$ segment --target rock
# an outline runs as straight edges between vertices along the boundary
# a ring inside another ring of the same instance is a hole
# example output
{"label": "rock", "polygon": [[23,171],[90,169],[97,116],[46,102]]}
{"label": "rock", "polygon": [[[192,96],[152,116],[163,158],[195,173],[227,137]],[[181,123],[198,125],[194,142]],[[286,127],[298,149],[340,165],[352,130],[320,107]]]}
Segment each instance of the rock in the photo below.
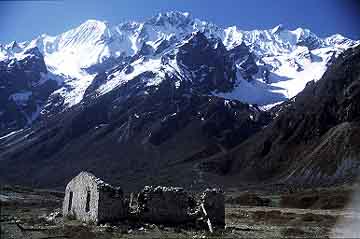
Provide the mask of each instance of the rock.
{"label": "rock", "polygon": [[47,222],[51,222],[55,221],[56,218],[58,218],[62,217],[62,213],[61,209],[55,209],[54,212],[50,213],[49,215],[45,217],[45,219]]}

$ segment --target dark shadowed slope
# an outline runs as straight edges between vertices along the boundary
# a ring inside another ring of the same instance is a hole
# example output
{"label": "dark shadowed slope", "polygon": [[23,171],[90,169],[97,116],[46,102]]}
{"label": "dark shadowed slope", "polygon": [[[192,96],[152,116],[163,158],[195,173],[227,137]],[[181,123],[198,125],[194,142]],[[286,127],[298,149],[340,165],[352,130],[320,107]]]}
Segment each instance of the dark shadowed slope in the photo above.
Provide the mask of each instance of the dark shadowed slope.
{"label": "dark shadowed slope", "polygon": [[[101,96],[96,95],[96,82],[105,82],[112,78],[112,71],[98,75],[91,86],[87,89],[83,102],[79,105],[65,112],[43,120],[33,127],[1,140],[0,145],[0,173],[2,181],[47,187],[52,186],[62,186],[72,177],[80,171],[86,170],[91,171],[109,181],[132,187],[141,186],[147,183],[154,183],[203,186],[201,171],[198,167],[198,161],[220,153],[226,152],[262,128],[270,119],[269,114],[246,104],[209,95],[211,90],[232,87],[234,74],[231,59],[220,43],[213,47],[209,47],[209,41],[200,33],[193,34],[188,43],[181,46],[176,56],[185,68],[191,68],[202,76],[190,80],[177,74],[149,71],[143,73],[132,80]],[[149,85],[148,81],[156,80],[162,74],[166,78],[157,85]],[[220,173],[225,173],[229,169],[223,168]]]}
{"label": "dark shadowed slope", "polygon": [[232,174],[238,174],[243,179],[265,182],[270,182],[269,178],[274,182],[297,184],[305,186],[324,185],[352,180],[359,170],[360,154],[360,47],[345,51],[327,71],[320,81],[309,83],[305,89],[295,97],[272,110],[275,119],[269,126],[244,142],[225,157],[214,161],[214,164],[226,161],[231,162]]}

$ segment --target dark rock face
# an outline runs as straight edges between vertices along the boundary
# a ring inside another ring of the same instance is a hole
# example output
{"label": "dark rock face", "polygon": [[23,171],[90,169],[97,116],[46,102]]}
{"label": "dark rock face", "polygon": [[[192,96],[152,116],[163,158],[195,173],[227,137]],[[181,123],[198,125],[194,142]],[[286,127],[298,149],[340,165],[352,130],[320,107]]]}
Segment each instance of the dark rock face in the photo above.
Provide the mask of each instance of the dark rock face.
{"label": "dark rock face", "polygon": [[246,177],[252,175],[253,180],[279,180],[284,183],[307,185],[324,185],[351,180],[357,175],[357,170],[360,165],[358,156],[360,152],[359,128],[360,96],[359,86],[360,64],[360,47],[345,51],[328,70],[320,81],[308,84],[305,90],[288,102],[286,102],[272,110],[275,119],[273,123],[265,129],[241,144],[231,155],[234,164],[233,173],[238,172]]}
{"label": "dark rock face", "polygon": [[163,52],[172,45],[176,43],[176,37],[174,36],[167,39],[163,39],[159,45],[158,46],[154,53],[157,54],[159,54]]}
{"label": "dark rock face", "polygon": [[85,98],[89,95],[94,93],[96,89],[98,89],[101,85],[105,83],[107,79],[106,80],[107,76],[106,74],[103,70],[103,72],[98,73],[94,78],[92,82],[88,88],[86,90],[84,94],[84,98]]}
{"label": "dark rock face", "polygon": [[124,67],[128,62],[129,61],[129,57],[126,57],[120,56],[118,57],[111,57],[107,58],[100,63],[93,65],[85,69],[84,70],[88,72],[90,74],[100,74],[105,71],[114,67],[118,67],[120,66]]}
{"label": "dark rock face", "polygon": [[303,36],[300,38],[297,44],[297,45],[301,46],[305,46],[308,47],[309,50],[312,50],[320,47],[324,44],[321,41],[315,34],[311,33],[309,35],[305,37]]}
{"label": "dark rock face", "polygon": [[140,49],[140,51],[138,53],[139,56],[145,56],[152,55],[154,52],[154,48],[150,45],[146,43],[144,43]]}
{"label": "dark rock face", "polygon": [[179,51],[177,55],[177,59],[184,68],[189,71],[193,84],[199,85],[198,89],[210,91],[216,89],[222,91],[231,89],[235,80],[235,68],[231,59],[227,56],[227,52],[224,46],[220,40],[215,39],[211,42],[200,32],[196,32],[188,39],[186,43],[179,47]]}
{"label": "dark rock face", "polygon": [[24,52],[23,54],[29,54],[23,59],[18,61],[18,62],[21,66],[21,69],[25,71],[29,71],[42,72],[46,73],[47,71],[43,56],[37,47],[33,48],[31,48]]}
{"label": "dark rock face", "polygon": [[39,113],[40,106],[45,103],[49,95],[58,87],[57,82],[46,75],[47,71],[43,57],[37,48],[33,48],[26,51],[23,59],[19,60],[4,61],[0,63],[0,135],[24,127],[33,121]]}
{"label": "dark rock face", "polygon": [[256,74],[259,70],[257,65],[255,61],[255,56],[251,53],[250,52],[248,47],[243,43],[230,50],[228,54],[231,59],[239,65],[242,76],[246,79],[250,80],[252,75]]}

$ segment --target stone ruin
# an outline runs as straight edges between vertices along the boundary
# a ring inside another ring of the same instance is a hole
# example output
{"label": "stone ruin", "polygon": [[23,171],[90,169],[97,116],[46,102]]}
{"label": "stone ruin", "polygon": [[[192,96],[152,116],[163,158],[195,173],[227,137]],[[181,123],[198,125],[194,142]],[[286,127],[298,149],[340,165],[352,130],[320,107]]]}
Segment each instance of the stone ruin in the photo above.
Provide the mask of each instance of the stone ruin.
{"label": "stone ruin", "polygon": [[130,204],[127,203],[122,190],[105,183],[91,174],[86,172],[82,172],[69,182],[66,188],[63,206],[63,216],[72,216],[77,219],[86,222],[102,223],[107,222],[118,222],[125,219],[160,224],[170,224],[174,225],[187,223],[205,226],[212,232],[214,228],[224,228],[225,224],[225,208],[224,195],[222,191],[218,189],[207,189],[198,196],[192,195],[182,188],[177,187],[145,186],[138,194],[136,200],[136,206],[132,208],[133,200],[133,194],[131,195]]}
{"label": "stone ruin", "polygon": [[207,225],[208,223],[209,228],[213,225],[223,228],[225,227],[225,200],[224,195],[221,190],[217,189],[207,189],[201,194],[200,201],[200,207],[206,219]]}
{"label": "stone ruin", "polygon": [[63,216],[73,217],[81,221],[99,223],[109,221],[119,220],[127,217],[128,210],[123,197],[123,191],[118,187],[114,187],[97,178],[93,174],[86,172],[82,172],[71,180],[66,187],[64,200],[63,203]]}
{"label": "stone ruin", "polygon": [[151,186],[145,186],[144,188],[138,195],[137,201],[138,205],[138,214],[141,219],[145,221],[149,221],[154,223],[167,224],[171,224],[184,223],[189,221],[190,217],[191,210],[196,206],[194,201],[183,188],[175,187],[163,187],[159,186],[155,187]]}
{"label": "stone ruin", "polygon": [[223,192],[219,189],[207,189],[198,197],[191,195],[182,188],[178,187],[145,186],[143,190],[138,195],[137,201],[138,203],[137,209],[138,217],[141,220],[154,223],[167,224],[176,224],[191,223],[207,225],[210,231],[213,231],[213,227],[220,228],[225,228],[225,204]]}

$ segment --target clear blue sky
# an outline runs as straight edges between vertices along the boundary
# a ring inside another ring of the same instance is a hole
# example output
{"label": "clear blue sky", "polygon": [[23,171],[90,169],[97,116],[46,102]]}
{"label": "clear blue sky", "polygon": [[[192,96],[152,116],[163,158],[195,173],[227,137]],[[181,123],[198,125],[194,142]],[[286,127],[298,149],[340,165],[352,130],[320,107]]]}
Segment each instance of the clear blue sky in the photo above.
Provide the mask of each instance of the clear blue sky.
{"label": "clear blue sky", "polygon": [[360,0],[244,0],[190,0],[100,0],[44,0],[36,1],[0,0],[0,42],[5,43],[15,40],[19,41],[30,40],[43,33],[54,35],[75,27],[88,19],[94,19],[105,20],[111,23],[119,23],[126,20],[135,20],[142,21],[160,12],[172,10],[186,11],[198,18],[213,22],[221,26],[236,25],[245,30],[271,28],[281,23],[290,29],[298,27],[308,28],[320,36],[327,36],[335,33],[339,33],[354,39],[360,39]]}

